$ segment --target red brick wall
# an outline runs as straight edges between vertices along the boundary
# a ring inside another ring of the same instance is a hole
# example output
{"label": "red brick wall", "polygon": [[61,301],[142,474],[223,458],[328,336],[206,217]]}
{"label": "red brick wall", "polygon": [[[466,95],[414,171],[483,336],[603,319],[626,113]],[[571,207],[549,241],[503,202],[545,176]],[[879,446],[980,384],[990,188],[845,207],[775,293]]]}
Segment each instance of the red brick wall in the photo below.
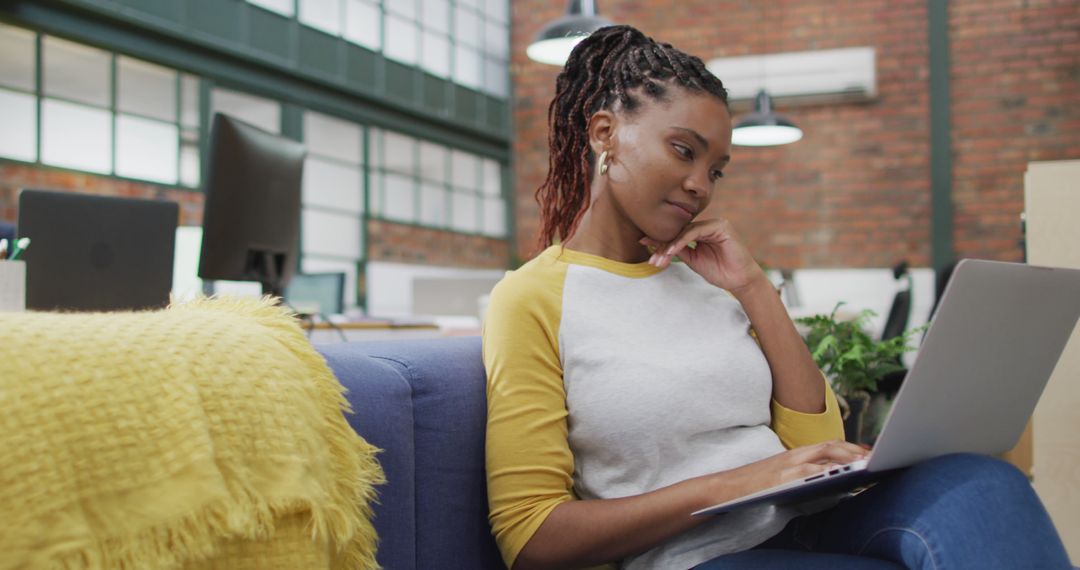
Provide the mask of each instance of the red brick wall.
{"label": "red brick wall", "polygon": [[952,75],[953,194],[955,203],[955,246],[962,255],[1017,261],[1022,253],[1016,244],[1020,238],[1019,215],[1023,208],[1023,176],[1028,162],[1080,158],[1080,3],[1075,0],[950,0]]}
{"label": "red brick wall", "polygon": [[509,245],[506,241],[426,228],[396,224],[379,220],[370,220],[368,224],[370,260],[475,268],[506,268],[509,257]]}
{"label": "red brick wall", "polygon": [[180,205],[180,225],[202,225],[202,193],[159,186],[153,184],[115,179],[108,177],[50,168],[39,168],[13,163],[0,163],[0,219],[13,222],[17,219],[18,190],[25,188],[65,190],[94,194],[175,201]]}
{"label": "red brick wall", "polygon": [[[768,149],[734,148],[733,162],[714,201],[714,212],[733,219],[757,257],[772,267],[888,266],[905,257],[914,265],[930,264],[929,96],[926,0],[868,0],[842,3],[820,0],[756,2],[685,2],[625,0],[599,0],[601,12],[616,22],[635,25],[648,34],[705,59],[724,56],[873,45],[877,51],[878,97],[874,102],[780,108],[804,129],[805,139],[793,145]],[[1022,203],[1022,175],[1027,160],[1080,157],[1077,8],[1075,0],[1026,4],[1002,11],[982,0],[950,1],[952,49],[957,250],[962,254],[1010,260],[1018,257],[1016,220]],[[533,194],[547,170],[546,107],[554,91],[556,68],[533,63],[523,54],[526,45],[545,22],[561,13],[563,3],[544,0],[514,0],[513,61],[518,254],[526,258],[533,250],[539,222]],[[1001,84],[1024,99],[1001,127]],[[968,38],[973,35],[994,46],[990,51],[984,43],[973,49]],[[1006,45],[1014,60],[996,57],[1005,49]],[[1070,98],[1072,109],[1058,103]]]}

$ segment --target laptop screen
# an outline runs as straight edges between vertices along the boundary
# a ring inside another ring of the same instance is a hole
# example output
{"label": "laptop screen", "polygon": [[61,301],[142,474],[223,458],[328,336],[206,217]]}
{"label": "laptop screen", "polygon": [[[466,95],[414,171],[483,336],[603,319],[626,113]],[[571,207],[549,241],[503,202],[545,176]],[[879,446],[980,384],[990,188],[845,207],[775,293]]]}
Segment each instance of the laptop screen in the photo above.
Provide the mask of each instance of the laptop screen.
{"label": "laptop screen", "polygon": [[31,238],[31,245],[24,254],[27,265],[26,306],[32,310],[106,311],[157,308],[167,305],[172,284],[174,245],[179,212],[177,204],[173,202],[24,189],[19,195],[18,235]]}

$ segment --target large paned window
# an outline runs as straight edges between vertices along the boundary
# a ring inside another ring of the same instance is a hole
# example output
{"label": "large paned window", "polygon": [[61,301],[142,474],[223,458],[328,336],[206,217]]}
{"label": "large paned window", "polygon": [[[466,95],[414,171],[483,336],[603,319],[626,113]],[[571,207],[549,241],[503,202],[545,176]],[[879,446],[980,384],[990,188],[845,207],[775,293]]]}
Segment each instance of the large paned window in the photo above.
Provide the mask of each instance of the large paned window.
{"label": "large paned window", "polygon": [[[220,111],[274,134],[282,134],[284,103],[135,58],[0,23],[0,158],[196,189],[201,184],[201,118]],[[503,239],[507,237],[507,204],[503,195],[503,165],[490,158],[399,132],[372,127],[312,110],[301,112],[301,133],[287,133],[301,138],[307,149],[302,190],[300,270],[307,273],[340,272],[346,274],[345,305],[353,308],[366,263],[364,223],[371,217],[401,223]],[[320,6],[305,6],[305,0],[261,0],[258,5],[288,15],[293,6],[305,24],[331,26],[329,16],[333,9],[355,14],[369,9],[415,31],[414,52],[418,64],[429,65],[445,77],[455,76],[455,45],[471,49],[482,66],[489,59],[487,39],[457,40],[455,33],[482,29],[500,15],[478,0],[409,0],[394,9],[376,0],[329,0]],[[351,25],[346,18],[340,33],[350,34]],[[369,37],[373,44],[381,44],[381,34]],[[205,87],[208,99],[199,96]]]}
{"label": "large paned window", "polygon": [[417,66],[434,75],[452,80],[459,84],[503,98],[509,96],[509,16],[510,0],[296,0],[297,11],[294,15],[292,0],[246,0],[252,4],[288,17],[295,16],[301,24],[382,53],[386,57],[408,65]]}
{"label": "large paned window", "polygon": [[363,135],[360,125],[311,111],[305,111],[303,119],[303,137],[308,150],[303,176],[302,251],[301,270],[306,273],[341,272],[346,274],[344,300],[347,307],[356,306],[357,276],[363,257],[364,168]]}
{"label": "large paned window", "polygon": [[0,157],[171,185],[198,186],[199,163],[198,146],[198,79],[148,62],[7,25],[0,25],[0,121],[4,126],[4,136],[0,138]]}
{"label": "large paned window", "polygon": [[388,130],[371,129],[372,157],[372,215],[388,220],[493,237],[506,237],[506,202],[502,195],[502,174],[498,162],[464,151],[421,140]]}

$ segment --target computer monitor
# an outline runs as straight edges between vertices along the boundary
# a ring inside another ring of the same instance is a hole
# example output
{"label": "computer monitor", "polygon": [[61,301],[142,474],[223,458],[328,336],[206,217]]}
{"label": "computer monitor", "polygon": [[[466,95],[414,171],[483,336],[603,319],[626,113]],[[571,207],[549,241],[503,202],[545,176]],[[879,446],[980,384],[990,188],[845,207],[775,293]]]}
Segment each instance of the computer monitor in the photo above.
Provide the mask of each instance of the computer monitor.
{"label": "computer monitor", "polygon": [[301,200],[301,186],[305,149],[300,143],[262,130],[219,112],[213,118],[204,186],[203,234],[198,273],[203,280],[257,281],[262,284],[263,293],[281,297],[293,273],[297,261]]}
{"label": "computer monitor", "polygon": [[299,273],[294,275],[286,290],[285,299],[289,306],[295,311],[301,314],[318,315],[335,315],[344,313],[344,295],[345,273],[339,272],[327,273]]}
{"label": "computer monitor", "polygon": [[18,235],[31,238],[31,242],[24,255],[26,263],[26,307],[33,310],[111,311],[156,308],[167,305],[172,284],[174,246],[180,208],[175,202],[26,189],[19,194]]}

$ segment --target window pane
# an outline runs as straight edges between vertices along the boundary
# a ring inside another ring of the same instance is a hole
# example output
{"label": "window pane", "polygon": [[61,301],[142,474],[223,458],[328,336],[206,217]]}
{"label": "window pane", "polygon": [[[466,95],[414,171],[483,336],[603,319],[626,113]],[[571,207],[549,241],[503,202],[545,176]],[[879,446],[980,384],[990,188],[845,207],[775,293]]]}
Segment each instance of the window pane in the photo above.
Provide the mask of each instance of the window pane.
{"label": "window pane", "polygon": [[346,274],[344,291],[343,295],[346,307],[351,307],[356,305],[356,287],[357,265],[356,261],[344,261],[327,259],[305,255],[302,259],[301,266],[303,273],[341,272]]}
{"label": "window pane", "polygon": [[341,0],[299,0],[299,21],[304,24],[336,36],[341,33],[342,8]]}
{"label": "window pane", "polygon": [[81,170],[106,174],[111,171],[112,124],[110,111],[60,101],[45,99],[42,103],[42,161],[49,164]]}
{"label": "window pane", "polygon": [[458,43],[463,43],[467,45],[478,47],[482,47],[481,26],[481,22],[477,13],[459,4],[455,11],[455,38]]}
{"label": "window pane", "polygon": [[353,164],[361,164],[362,160],[360,126],[351,122],[315,112],[305,111],[304,116],[304,140],[309,152],[344,161]]}
{"label": "window pane", "polygon": [[180,166],[179,171],[180,183],[187,187],[194,188],[199,187],[200,181],[200,156],[198,146],[194,144],[182,144],[180,152]]}
{"label": "window pane", "polygon": [[491,18],[497,21],[506,23],[509,19],[509,0],[486,0],[485,5],[485,13],[488,18]]}
{"label": "window pane", "polygon": [[119,111],[143,115],[171,122],[176,122],[176,72],[170,69],[118,55],[117,68],[118,80],[117,105]]}
{"label": "window pane", "polygon": [[0,85],[33,91],[35,87],[35,34],[31,31],[0,24]]}
{"label": "window pane", "polygon": [[416,139],[390,131],[383,131],[383,155],[384,161],[383,165],[385,169],[411,175],[416,172],[415,157],[415,149]]}
{"label": "window pane", "polygon": [[501,175],[498,162],[490,159],[482,159],[482,180],[481,188],[484,194],[490,196],[499,196],[501,193]]}
{"label": "window pane", "polygon": [[380,29],[381,15],[377,6],[360,0],[346,0],[346,17],[344,34],[347,40],[374,50],[379,50],[381,46]]}
{"label": "window pane", "polygon": [[506,25],[498,23],[489,20],[485,22],[484,44],[485,52],[499,59],[505,60],[509,58],[509,43],[508,31]]}
{"label": "window pane", "polygon": [[294,13],[294,0],[247,0],[249,3],[277,13],[286,16],[292,16]]}
{"label": "window pane", "polygon": [[413,179],[395,174],[387,174],[385,178],[385,208],[383,214],[387,218],[405,222],[415,222],[415,196]]}
{"label": "window pane", "polygon": [[445,33],[449,33],[450,11],[449,0],[422,0],[423,5],[422,12],[422,22],[425,28],[431,30]]}
{"label": "window pane", "polygon": [[477,176],[478,162],[477,157],[469,153],[463,151],[453,150],[451,160],[451,177],[453,185],[458,188],[473,190],[478,188]]}
{"label": "window pane", "polygon": [[446,201],[448,193],[445,187],[436,184],[426,183],[422,183],[421,188],[421,217],[420,222],[425,225],[440,227],[445,227],[446,223],[446,214],[447,208]]}
{"label": "window pane", "polygon": [[183,127],[199,127],[199,78],[191,75],[183,74],[181,77],[181,113],[180,122]]}
{"label": "window pane", "polygon": [[359,218],[353,215],[345,215],[306,209],[302,212],[302,244],[304,253],[315,253],[359,259],[361,250],[361,223]]}
{"label": "window pane", "polygon": [[451,227],[455,230],[463,232],[477,232],[477,200],[474,195],[455,192],[452,195],[452,214]]}
{"label": "window pane", "polygon": [[415,20],[416,18],[416,0],[385,0],[384,5],[388,11],[399,15],[405,18]]}
{"label": "window pane", "polygon": [[481,8],[483,5],[483,0],[457,0],[457,4],[460,5],[470,6],[476,8]]}
{"label": "window pane", "polygon": [[496,237],[503,237],[505,234],[505,209],[504,200],[497,198],[486,198],[483,204],[483,233]]}
{"label": "window pane", "polygon": [[355,214],[361,213],[363,209],[361,173],[357,167],[351,167],[331,162],[310,155],[306,160],[303,175],[303,204],[308,205],[315,205],[333,209],[342,210]]}
{"label": "window pane", "polygon": [[178,180],[178,154],[179,134],[176,125],[130,116],[118,115],[116,122],[116,175],[147,180],[169,184],[176,184]]}
{"label": "window pane", "polygon": [[418,57],[417,50],[417,28],[414,22],[401,19],[391,15],[386,16],[386,39],[384,52],[386,56],[404,63],[411,64],[417,63]]}
{"label": "window pane", "polygon": [[424,32],[422,39],[423,40],[422,53],[422,67],[429,72],[440,77],[448,78],[450,74],[450,46],[448,38],[440,34],[429,32]]}
{"label": "window pane", "polygon": [[509,83],[508,70],[506,64],[499,60],[489,58],[485,58],[485,69],[484,90],[493,95],[499,97],[508,97],[509,93]]}
{"label": "window pane", "polygon": [[37,117],[35,96],[0,89],[0,143],[0,155],[8,158],[30,162],[37,160],[36,151],[37,136],[36,121]]}
{"label": "window pane", "polygon": [[456,46],[455,55],[455,62],[454,77],[455,81],[463,85],[479,89],[482,82],[482,68],[483,62],[480,52],[460,44]]}
{"label": "window pane", "polygon": [[214,112],[221,112],[273,133],[280,133],[280,123],[281,105],[275,101],[243,93],[219,88],[214,88],[211,94],[211,106]]}
{"label": "window pane", "polygon": [[428,142],[420,141],[420,162],[419,169],[420,175],[423,179],[441,183],[447,180],[446,172],[448,153],[447,148]]}
{"label": "window pane", "polygon": [[110,53],[53,37],[47,35],[44,40],[43,71],[44,90],[46,94],[106,107],[110,105]]}

